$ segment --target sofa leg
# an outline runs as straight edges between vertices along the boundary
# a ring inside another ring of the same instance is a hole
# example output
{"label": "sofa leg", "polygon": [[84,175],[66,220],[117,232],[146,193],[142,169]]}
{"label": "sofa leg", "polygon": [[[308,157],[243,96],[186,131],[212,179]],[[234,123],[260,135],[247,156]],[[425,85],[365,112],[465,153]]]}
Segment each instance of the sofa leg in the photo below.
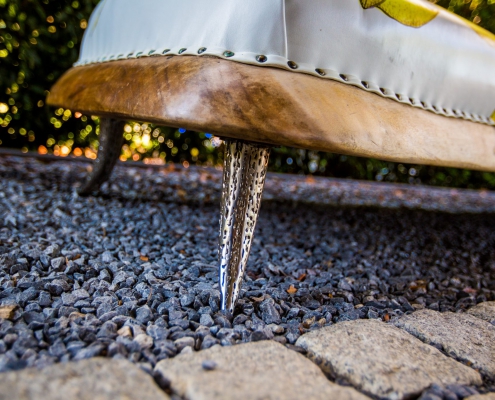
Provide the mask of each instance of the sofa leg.
{"label": "sofa leg", "polygon": [[123,131],[125,123],[124,121],[108,118],[102,118],[100,122],[100,139],[97,158],[95,161],[91,174],[87,180],[78,191],[78,195],[88,195],[98,190],[103,183],[108,179],[121,153],[121,150],[124,142]]}
{"label": "sofa leg", "polygon": [[221,294],[221,310],[233,312],[240,289],[251,246],[261,201],[270,152],[270,148],[262,145],[232,140],[227,140],[225,144],[224,166],[221,207],[219,245],[219,282]]}

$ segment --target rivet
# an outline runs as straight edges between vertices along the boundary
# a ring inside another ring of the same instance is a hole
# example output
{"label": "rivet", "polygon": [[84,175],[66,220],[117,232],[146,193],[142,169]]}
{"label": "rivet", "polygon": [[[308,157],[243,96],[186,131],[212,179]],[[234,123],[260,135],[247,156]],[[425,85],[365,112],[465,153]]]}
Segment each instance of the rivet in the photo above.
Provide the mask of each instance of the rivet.
{"label": "rivet", "polygon": [[228,57],[232,57],[236,54],[234,52],[230,51],[225,51],[223,54],[223,56]]}
{"label": "rivet", "polygon": [[207,49],[206,47],[202,47],[198,50],[198,54],[200,54],[204,53]]}
{"label": "rivet", "polygon": [[136,57],[140,57],[143,53],[144,52],[138,52],[136,55]]}
{"label": "rivet", "polygon": [[188,49],[186,48],[181,48],[178,52],[178,54],[182,54]]}
{"label": "rivet", "polygon": [[402,99],[401,95],[396,93],[397,94],[395,94],[398,100],[402,100]]}
{"label": "rivet", "polygon": [[149,56],[155,53],[157,51],[155,50],[151,50],[148,54]]}
{"label": "rivet", "polygon": [[367,88],[368,90],[369,86],[368,82],[364,81],[361,82],[361,83],[363,87]]}
{"label": "rivet", "polygon": [[256,60],[261,63],[265,63],[267,61],[267,57],[264,55],[258,55],[257,57],[256,55]]}
{"label": "rivet", "polygon": [[346,75],[342,74],[338,75],[341,76],[339,77],[345,81],[348,81],[348,77]]}
{"label": "rivet", "polygon": [[415,104],[415,100],[413,98],[409,98],[410,103],[414,105]]}
{"label": "rivet", "polygon": [[133,53],[129,53],[127,56],[127,58],[129,58],[133,56]]}
{"label": "rivet", "polygon": [[294,69],[294,70],[298,68],[298,66],[295,62],[291,61],[288,61],[287,66],[288,64],[289,68]]}
{"label": "rivet", "polygon": [[320,68],[316,69],[315,68],[315,72],[319,74],[321,76],[325,76],[326,74],[324,70],[322,69],[318,69]]}
{"label": "rivet", "polygon": [[386,90],[384,88],[380,88],[381,93],[385,95],[386,94]]}
{"label": "rivet", "polygon": [[166,49],[162,51],[162,54],[165,54],[169,52],[170,50],[171,49]]}
{"label": "rivet", "polygon": [[426,103],[423,101],[421,101],[421,105],[425,108],[427,108]]}

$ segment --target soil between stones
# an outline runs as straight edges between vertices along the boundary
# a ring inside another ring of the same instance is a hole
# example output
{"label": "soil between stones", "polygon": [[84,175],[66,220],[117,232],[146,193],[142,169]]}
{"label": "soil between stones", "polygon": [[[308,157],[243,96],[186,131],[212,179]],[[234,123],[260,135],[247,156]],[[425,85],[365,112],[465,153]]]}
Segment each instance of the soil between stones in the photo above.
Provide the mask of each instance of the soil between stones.
{"label": "soil between stones", "polygon": [[87,165],[68,162],[44,163],[28,159],[0,158],[0,307],[13,309],[8,319],[0,319],[0,372],[31,366],[42,367],[58,361],[78,360],[99,355],[129,359],[149,371],[161,359],[172,357],[181,351],[269,339],[292,346],[302,333],[342,321],[375,317],[389,322],[405,313],[424,308],[442,311],[462,311],[480,302],[495,299],[495,214],[451,214],[425,211],[335,207],[272,201],[263,203],[240,300],[232,317],[218,313],[217,238],[219,206],[208,200],[218,195],[220,184],[218,171],[208,169],[181,171],[118,167],[99,197],[79,198],[74,187],[86,177]]}

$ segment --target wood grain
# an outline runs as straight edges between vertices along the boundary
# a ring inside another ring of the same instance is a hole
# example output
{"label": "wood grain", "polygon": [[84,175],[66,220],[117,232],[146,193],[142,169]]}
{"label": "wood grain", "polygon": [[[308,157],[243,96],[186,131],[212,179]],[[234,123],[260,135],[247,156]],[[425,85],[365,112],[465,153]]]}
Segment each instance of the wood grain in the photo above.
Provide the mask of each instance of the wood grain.
{"label": "wood grain", "polygon": [[67,108],[89,114],[144,121],[196,131],[206,131],[220,136],[245,140],[403,162],[457,167],[495,171],[495,129],[489,126],[464,120],[446,117],[399,103],[342,83],[269,67],[260,67],[209,57],[171,56],[123,60],[72,68],[54,85],[48,98],[48,104]]}

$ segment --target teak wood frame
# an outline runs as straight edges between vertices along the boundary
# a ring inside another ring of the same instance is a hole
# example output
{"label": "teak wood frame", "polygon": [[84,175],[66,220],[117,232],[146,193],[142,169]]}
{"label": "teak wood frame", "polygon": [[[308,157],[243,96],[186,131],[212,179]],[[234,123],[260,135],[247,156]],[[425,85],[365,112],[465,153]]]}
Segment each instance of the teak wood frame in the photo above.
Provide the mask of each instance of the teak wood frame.
{"label": "teak wood frame", "polygon": [[[222,201],[219,273],[222,296],[222,309],[232,311],[239,289],[257,217],[270,145],[280,145],[402,162],[495,171],[495,127],[436,114],[391,100],[343,83],[269,67],[258,67],[206,56],[161,56],[116,61],[72,68],[54,85],[47,100],[48,104],[103,117],[99,163],[81,192],[88,193],[94,190],[107,178],[118,156],[121,140],[122,128],[117,121],[129,119],[153,122],[172,127],[182,127],[194,131],[207,131],[232,140],[226,146],[225,168]],[[229,218],[232,225],[224,225]],[[251,235],[245,243],[245,234]]]}

